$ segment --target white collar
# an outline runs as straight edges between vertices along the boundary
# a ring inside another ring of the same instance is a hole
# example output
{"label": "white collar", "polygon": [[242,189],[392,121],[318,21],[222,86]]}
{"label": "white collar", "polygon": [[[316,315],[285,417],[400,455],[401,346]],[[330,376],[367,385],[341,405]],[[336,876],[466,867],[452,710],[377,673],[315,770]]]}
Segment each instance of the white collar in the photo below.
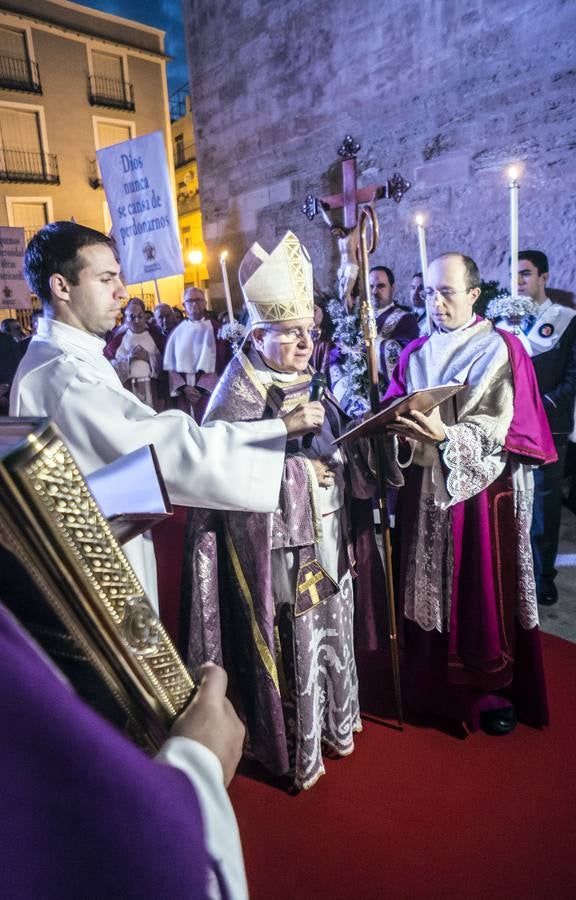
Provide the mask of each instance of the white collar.
{"label": "white collar", "polygon": [[550,308],[553,305],[551,300],[547,297],[546,300],[536,306],[536,319],[540,319]]}
{"label": "white collar", "polygon": [[476,314],[473,313],[470,319],[465,323],[457,328],[453,329],[446,329],[435,325],[437,332],[444,334],[456,334],[462,331],[471,326],[475,322],[476,318]]}
{"label": "white collar", "polygon": [[48,317],[42,317],[38,319],[37,334],[39,338],[53,338],[62,349],[71,348],[86,351],[92,354],[101,356],[106,342],[98,336],[62,322]]}
{"label": "white collar", "polygon": [[273,382],[278,382],[289,383],[295,381],[305,373],[288,373],[277,371],[269,367],[262,358],[259,352],[253,347],[254,352],[250,356],[250,360],[257,374],[260,381],[265,384]]}

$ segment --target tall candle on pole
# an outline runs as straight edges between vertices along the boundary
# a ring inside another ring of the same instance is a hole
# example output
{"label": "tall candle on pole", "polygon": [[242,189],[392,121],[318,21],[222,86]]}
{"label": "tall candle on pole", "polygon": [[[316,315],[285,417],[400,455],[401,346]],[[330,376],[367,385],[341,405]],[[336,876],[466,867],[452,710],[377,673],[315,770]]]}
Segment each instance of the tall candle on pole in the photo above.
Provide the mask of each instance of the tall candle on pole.
{"label": "tall candle on pole", "polygon": [[[423,286],[424,290],[427,286],[427,268],[428,270],[427,255],[426,240],[424,224],[424,215],[418,214],[415,218],[417,229],[420,258],[420,265],[422,273]],[[432,322],[430,310],[426,301],[426,317],[428,334],[432,332]]]}
{"label": "tall candle on pole", "polygon": [[227,309],[230,323],[235,322],[228,278],[226,261],[227,255],[227,251],[223,251],[220,256],[220,262],[225,293]]}
{"label": "tall candle on pole", "polygon": [[518,206],[519,184],[517,180],[518,174],[517,168],[513,166],[507,171],[510,178],[509,186],[510,194],[510,260],[511,282],[511,297],[515,298],[518,294]]}
{"label": "tall candle on pole", "polygon": [[424,225],[424,215],[418,214],[415,219],[417,228],[422,276],[424,284],[426,284],[428,263],[427,262],[427,256],[426,241]]}

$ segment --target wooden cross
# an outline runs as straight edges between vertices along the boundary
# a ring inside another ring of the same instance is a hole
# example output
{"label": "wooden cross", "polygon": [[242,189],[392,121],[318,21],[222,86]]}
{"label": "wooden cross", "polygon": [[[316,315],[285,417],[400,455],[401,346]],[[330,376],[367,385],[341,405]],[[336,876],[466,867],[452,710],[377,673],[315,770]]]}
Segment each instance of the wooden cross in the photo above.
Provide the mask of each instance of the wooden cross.
{"label": "wooden cross", "polygon": [[353,229],[357,223],[358,206],[369,203],[382,198],[394,200],[399,203],[404,194],[410,187],[410,183],[397,173],[383,185],[371,185],[361,188],[357,187],[357,177],[356,156],[362,146],[347,134],[337,152],[342,159],[342,192],[323,197],[319,197],[309,194],[300,210],[311,220],[319,213],[326,213],[331,210],[344,209],[343,225],[345,229]]}
{"label": "wooden cross", "polygon": [[312,605],[316,605],[321,602],[321,600],[316,585],[324,579],[324,575],[321,571],[314,575],[311,571],[306,576],[306,577],[303,583],[299,585],[298,589],[300,594],[304,594],[309,593],[312,601]]}

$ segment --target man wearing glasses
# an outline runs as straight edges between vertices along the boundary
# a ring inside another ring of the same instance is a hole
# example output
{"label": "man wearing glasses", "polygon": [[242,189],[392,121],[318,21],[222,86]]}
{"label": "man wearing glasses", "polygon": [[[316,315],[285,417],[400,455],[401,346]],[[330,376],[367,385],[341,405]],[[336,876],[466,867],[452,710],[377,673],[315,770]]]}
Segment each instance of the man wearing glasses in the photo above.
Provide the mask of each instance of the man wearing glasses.
{"label": "man wearing glasses", "polygon": [[[322,751],[328,747],[332,755],[348,755],[354,748],[354,733],[361,729],[353,641],[353,590],[350,566],[351,548],[346,510],[351,495],[368,500],[375,486],[358,456],[349,460],[331,443],[341,428],[337,406],[325,401],[326,422],[317,437],[289,442],[278,506],[273,514],[216,514],[208,510],[191,510],[188,550],[191,608],[188,661],[193,671],[207,659],[220,660],[229,673],[232,696],[246,723],[251,754],[275,774],[288,776],[296,789],[311,787],[324,772]],[[227,367],[213,395],[204,422],[268,419],[283,415],[308,397],[310,388],[309,362],[315,337],[312,268],[307,252],[290,231],[269,255],[256,243],[241,263],[240,278],[250,316],[251,340]],[[367,555],[367,567],[375,561]]]}
{"label": "man wearing glasses", "polygon": [[400,396],[421,388],[455,382],[466,383],[462,391],[427,415],[416,411],[397,418],[391,429],[398,437],[398,454],[407,467],[406,482],[399,499],[400,583],[404,614],[406,699],[417,713],[444,716],[458,721],[471,731],[482,727],[488,734],[503,735],[513,730],[518,718],[537,727],[547,723],[546,695],[540,651],[536,595],[529,538],[533,487],[532,467],[555,459],[555,451],[530,360],[519,341],[474,314],[473,307],[480,293],[480,275],[472,258],[451,252],[433,260],[428,270],[424,295],[436,330],[405,348],[386,397]]}

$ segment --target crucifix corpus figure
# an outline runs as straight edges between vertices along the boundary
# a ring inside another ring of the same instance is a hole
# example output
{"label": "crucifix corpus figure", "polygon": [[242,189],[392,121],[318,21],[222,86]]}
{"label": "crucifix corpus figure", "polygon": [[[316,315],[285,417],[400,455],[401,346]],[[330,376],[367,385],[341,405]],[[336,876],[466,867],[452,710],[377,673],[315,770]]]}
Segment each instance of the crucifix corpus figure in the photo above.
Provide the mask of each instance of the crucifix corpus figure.
{"label": "crucifix corpus figure", "polygon": [[[357,172],[356,159],[361,146],[351,135],[346,135],[337,152],[342,160],[342,191],[336,194],[322,197],[308,195],[301,209],[310,221],[319,213],[329,227],[332,235],[337,239],[340,262],[337,275],[339,297],[350,312],[354,306],[354,290],[358,276],[358,208],[381,199],[393,199],[398,203],[411,185],[397,172],[383,185],[371,185],[359,188],[357,184]],[[343,209],[343,220],[340,224],[333,217],[332,212],[339,209]]]}

